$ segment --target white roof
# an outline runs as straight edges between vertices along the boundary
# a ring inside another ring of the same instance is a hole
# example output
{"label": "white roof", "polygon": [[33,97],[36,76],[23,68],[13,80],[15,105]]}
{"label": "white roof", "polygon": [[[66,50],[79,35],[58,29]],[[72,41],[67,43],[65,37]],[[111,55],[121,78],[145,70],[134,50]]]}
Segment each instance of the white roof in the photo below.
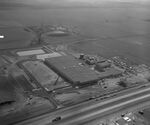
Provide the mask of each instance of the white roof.
{"label": "white roof", "polygon": [[46,58],[50,58],[62,56],[62,55],[56,52],[52,52],[54,53],[45,54],[37,55],[36,58],[41,60],[45,60]]}
{"label": "white roof", "polygon": [[35,49],[37,50],[33,50],[21,51],[17,52],[17,55],[22,56],[27,56],[40,54],[44,54],[45,52],[41,49]]}

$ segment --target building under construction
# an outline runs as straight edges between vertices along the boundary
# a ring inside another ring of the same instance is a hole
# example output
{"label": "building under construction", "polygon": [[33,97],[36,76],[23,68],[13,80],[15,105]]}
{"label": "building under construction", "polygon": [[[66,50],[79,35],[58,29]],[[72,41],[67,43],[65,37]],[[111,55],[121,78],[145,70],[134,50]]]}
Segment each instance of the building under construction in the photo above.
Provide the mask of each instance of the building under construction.
{"label": "building under construction", "polygon": [[65,80],[70,83],[74,85],[81,85],[91,83],[97,82],[99,80],[99,76],[98,75],[95,71],[91,69],[87,66],[82,64],[82,62],[79,62],[81,61],[76,59],[72,56],[68,55],[67,56],[63,56],[59,57],[49,58],[45,60],[46,65],[49,67],[55,72],[59,75]]}

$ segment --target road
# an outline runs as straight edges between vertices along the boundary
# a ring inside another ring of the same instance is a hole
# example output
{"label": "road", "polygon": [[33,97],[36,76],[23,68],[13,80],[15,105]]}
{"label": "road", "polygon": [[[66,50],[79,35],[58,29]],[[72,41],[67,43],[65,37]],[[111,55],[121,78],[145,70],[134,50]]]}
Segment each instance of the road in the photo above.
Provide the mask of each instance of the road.
{"label": "road", "polygon": [[[129,90],[123,92],[113,97],[111,97],[105,100],[94,100],[76,105],[71,107],[59,109],[54,112],[50,113],[31,119],[21,122],[15,125],[79,125],[97,118],[101,118],[108,115],[125,110],[127,110],[132,107],[136,107],[138,105],[142,105],[143,107],[145,106],[144,104],[150,101],[150,86],[146,86],[148,87],[138,88],[136,88]],[[61,120],[51,123],[51,121],[58,117],[61,117]]]}

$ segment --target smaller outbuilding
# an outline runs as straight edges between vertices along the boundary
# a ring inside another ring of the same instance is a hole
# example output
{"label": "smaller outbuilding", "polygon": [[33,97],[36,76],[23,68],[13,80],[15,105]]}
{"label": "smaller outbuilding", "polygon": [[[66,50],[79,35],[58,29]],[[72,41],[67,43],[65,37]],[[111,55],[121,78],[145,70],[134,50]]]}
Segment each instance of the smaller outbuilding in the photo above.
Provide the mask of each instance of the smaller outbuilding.
{"label": "smaller outbuilding", "polygon": [[104,72],[100,72],[99,74],[99,78],[102,79],[114,77],[118,77],[122,75],[122,71],[118,70],[114,68],[108,68],[110,69],[106,69]]}
{"label": "smaller outbuilding", "polygon": [[101,72],[105,69],[103,68],[107,68],[111,66],[111,64],[109,62],[105,61],[106,62],[98,63],[95,65],[95,70],[99,71],[100,72]]}
{"label": "smaller outbuilding", "polygon": [[52,52],[54,53],[43,54],[37,55],[36,56],[37,59],[45,61],[46,58],[49,58],[58,57],[62,55],[56,52]]}
{"label": "smaller outbuilding", "polygon": [[45,54],[45,52],[41,49],[32,49],[34,50],[31,50],[19,51],[15,53],[19,56],[28,56],[41,54]]}

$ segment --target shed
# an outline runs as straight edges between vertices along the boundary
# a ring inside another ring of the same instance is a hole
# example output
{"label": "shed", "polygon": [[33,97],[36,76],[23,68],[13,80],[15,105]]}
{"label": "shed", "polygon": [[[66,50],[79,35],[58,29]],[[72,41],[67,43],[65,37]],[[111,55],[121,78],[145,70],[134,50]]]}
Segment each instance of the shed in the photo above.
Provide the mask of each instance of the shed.
{"label": "shed", "polygon": [[109,62],[105,61],[106,62],[98,63],[95,65],[95,70],[100,71],[100,72],[103,71],[104,68],[107,68],[111,66],[111,64]]}

